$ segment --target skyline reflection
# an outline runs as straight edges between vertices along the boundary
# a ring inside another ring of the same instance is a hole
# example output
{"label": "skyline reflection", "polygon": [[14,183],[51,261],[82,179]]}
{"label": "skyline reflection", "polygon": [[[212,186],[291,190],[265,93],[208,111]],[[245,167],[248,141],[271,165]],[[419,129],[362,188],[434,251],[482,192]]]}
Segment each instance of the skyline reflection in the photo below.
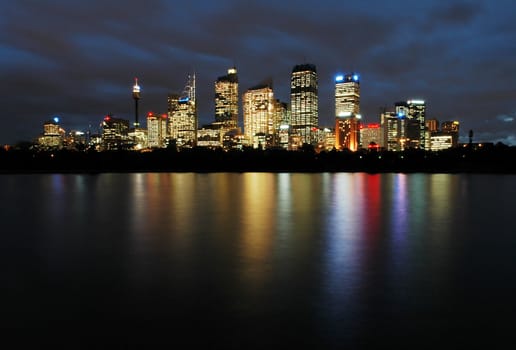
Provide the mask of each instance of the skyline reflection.
{"label": "skyline reflection", "polygon": [[[152,330],[155,325],[174,330],[173,322],[195,326],[199,332],[210,330],[229,339],[261,339],[262,334],[271,335],[268,339],[307,340],[307,345],[318,346],[348,344],[348,340],[390,339],[391,334],[416,334],[425,339],[447,325],[448,329],[507,328],[498,315],[510,318],[512,294],[504,286],[516,287],[510,277],[516,273],[516,267],[513,263],[514,225],[510,211],[515,206],[516,190],[511,176],[336,173],[317,174],[229,173],[205,174],[183,173],[143,173],[133,174],[3,176],[0,189],[8,203],[18,203],[0,211],[4,237],[9,238],[0,248],[5,261],[7,294],[12,303],[3,312],[3,321],[18,325],[46,322],[66,322],[79,318],[91,320],[105,326],[116,323]],[[497,230],[486,217],[496,219]],[[481,320],[476,315],[476,310],[487,316]]]}

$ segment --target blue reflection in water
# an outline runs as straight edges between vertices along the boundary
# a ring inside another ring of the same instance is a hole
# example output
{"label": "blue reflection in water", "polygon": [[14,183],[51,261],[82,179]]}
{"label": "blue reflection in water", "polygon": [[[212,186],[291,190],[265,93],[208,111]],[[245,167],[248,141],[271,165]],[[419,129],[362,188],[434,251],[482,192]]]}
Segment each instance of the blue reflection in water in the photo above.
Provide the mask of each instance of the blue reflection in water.
{"label": "blue reflection in water", "polygon": [[343,337],[347,336],[355,315],[357,305],[356,298],[359,291],[362,277],[358,272],[361,268],[360,243],[363,232],[360,223],[362,216],[360,203],[363,199],[359,186],[362,174],[333,174],[329,184],[330,188],[330,195],[326,209],[325,224],[326,222],[323,250],[324,254],[323,267],[324,265],[323,294],[322,298],[324,302],[321,309],[325,313],[321,315],[326,321],[327,330],[340,329]]}

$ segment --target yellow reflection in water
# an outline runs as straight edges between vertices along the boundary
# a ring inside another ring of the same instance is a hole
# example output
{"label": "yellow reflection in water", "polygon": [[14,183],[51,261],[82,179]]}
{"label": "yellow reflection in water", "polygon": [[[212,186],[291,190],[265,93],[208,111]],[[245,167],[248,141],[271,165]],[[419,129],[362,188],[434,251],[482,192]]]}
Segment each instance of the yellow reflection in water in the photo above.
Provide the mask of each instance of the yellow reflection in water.
{"label": "yellow reflection in water", "polygon": [[241,226],[243,243],[242,248],[242,252],[244,257],[258,261],[263,261],[270,252],[271,238],[275,231],[276,223],[275,207],[276,209],[275,196],[276,188],[274,178],[275,174],[255,173],[248,173],[243,175],[242,194],[242,217]]}

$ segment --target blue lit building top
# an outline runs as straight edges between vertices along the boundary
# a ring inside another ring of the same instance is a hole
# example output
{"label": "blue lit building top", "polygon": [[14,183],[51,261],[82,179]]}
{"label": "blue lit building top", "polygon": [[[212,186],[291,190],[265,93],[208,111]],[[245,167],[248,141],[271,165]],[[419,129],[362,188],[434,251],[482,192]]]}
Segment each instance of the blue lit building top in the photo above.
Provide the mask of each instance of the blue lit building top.
{"label": "blue lit building top", "polygon": [[352,82],[360,83],[360,75],[357,73],[351,73],[347,74],[337,74],[335,77],[335,83]]}

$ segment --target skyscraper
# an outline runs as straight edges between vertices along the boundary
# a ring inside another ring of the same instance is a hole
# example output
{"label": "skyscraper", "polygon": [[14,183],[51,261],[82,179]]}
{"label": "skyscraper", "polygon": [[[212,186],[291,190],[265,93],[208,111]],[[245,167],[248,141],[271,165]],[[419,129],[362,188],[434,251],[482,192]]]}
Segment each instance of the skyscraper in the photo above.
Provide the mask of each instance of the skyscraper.
{"label": "skyscraper", "polygon": [[357,151],[359,147],[360,141],[360,126],[359,119],[354,116],[349,117],[336,117],[335,136],[335,149],[347,149],[351,151]]}
{"label": "skyscraper", "polygon": [[238,82],[237,71],[235,67],[228,69],[227,75],[219,77],[215,83],[215,121],[223,124],[227,128],[233,129],[237,128],[238,122]]}
{"label": "skyscraper", "polygon": [[335,76],[335,117],[347,117],[360,114],[360,79],[358,73],[350,73],[352,74],[340,75]]}
{"label": "skyscraper", "polygon": [[167,130],[167,114],[158,115],[150,111],[147,115],[148,144],[148,147],[155,148],[162,148],[166,146]]}
{"label": "skyscraper", "polygon": [[272,84],[268,83],[251,88],[246,91],[243,96],[244,122],[244,133],[247,139],[257,146],[255,139],[258,134],[265,137],[274,135],[274,124],[276,115],[275,110],[276,99],[275,101],[272,88]]}
{"label": "skyscraper", "polygon": [[103,120],[101,125],[102,127],[102,144],[104,150],[115,150],[128,149],[130,142],[128,138],[129,126],[129,120],[122,119],[113,117],[110,113]]}
{"label": "skyscraper", "polygon": [[383,146],[386,150],[391,151],[401,151],[405,149],[406,145],[406,129],[407,117],[402,113],[384,111],[381,115],[381,126],[383,134]]}
{"label": "skyscraper", "polygon": [[198,125],[197,110],[195,88],[195,75],[187,77],[189,78],[182,95],[170,94],[168,98],[169,136],[171,140],[175,140],[177,147],[195,147],[197,140],[197,127]]}
{"label": "skyscraper", "polygon": [[408,118],[418,122],[419,132],[419,148],[424,149],[425,147],[425,126],[426,110],[426,106],[425,101],[421,100],[411,100],[407,101],[409,111]]}
{"label": "skyscraper", "polygon": [[406,102],[397,102],[395,105],[396,113],[407,117],[406,133],[407,139],[407,147],[425,149],[425,122],[426,108],[425,101],[421,100],[410,100]]}
{"label": "skyscraper", "polygon": [[312,130],[318,128],[318,86],[316,66],[312,64],[304,64],[294,66],[291,76],[291,120],[293,131],[301,136],[302,142],[311,144],[315,142],[312,136]]}
{"label": "skyscraper", "polygon": [[335,78],[335,145],[336,149],[348,149],[352,151],[358,150],[360,143],[360,81],[358,73],[350,73],[352,74],[338,75]]}
{"label": "skyscraper", "polygon": [[405,133],[406,135],[406,148],[416,148],[425,149],[425,120],[426,108],[425,101],[421,100],[410,100],[406,102],[399,102],[395,103],[395,110],[397,115],[406,117]]}

